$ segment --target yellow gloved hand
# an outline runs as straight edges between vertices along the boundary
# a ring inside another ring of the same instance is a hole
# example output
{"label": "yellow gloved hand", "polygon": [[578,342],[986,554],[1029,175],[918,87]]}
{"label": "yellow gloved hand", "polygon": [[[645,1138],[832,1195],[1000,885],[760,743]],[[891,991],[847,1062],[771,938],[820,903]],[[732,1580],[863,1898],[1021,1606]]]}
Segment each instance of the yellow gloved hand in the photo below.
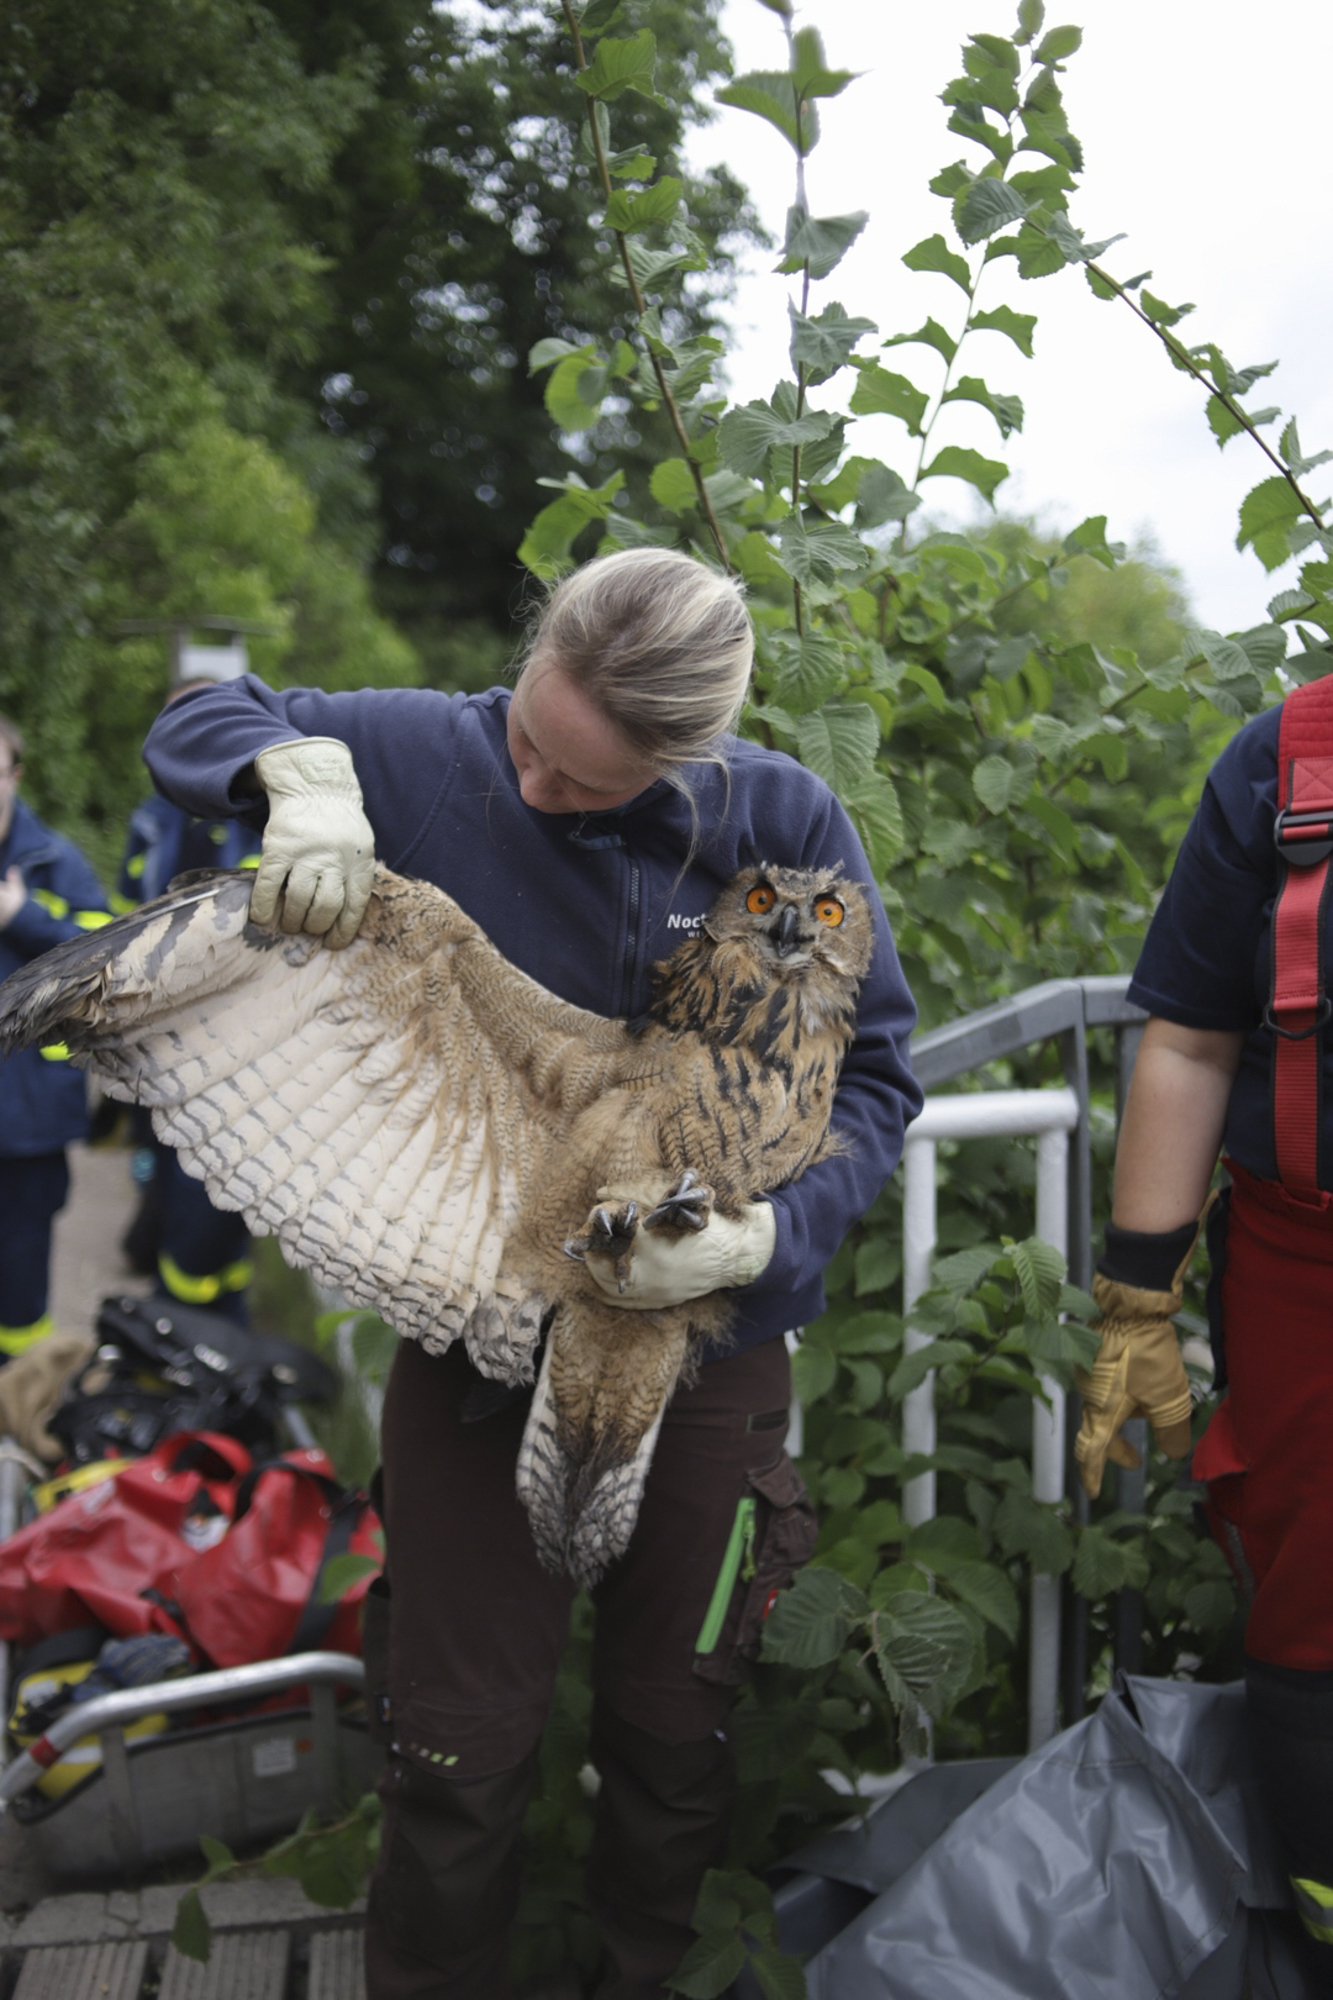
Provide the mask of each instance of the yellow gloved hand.
{"label": "yellow gloved hand", "polygon": [[1079,1369],[1076,1379],[1084,1404],[1075,1450],[1085,1488],[1094,1499],[1100,1493],[1106,1460],[1131,1469],[1142,1463],[1138,1453],[1120,1433],[1124,1424],[1139,1415],[1148,1418],[1161,1449],[1170,1457],[1185,1457],[1191,1444],[1191,1393],[1171,1316],[1182,1306],[1183,1277],[1193,1245],[1177,1270],[1172,1291],[1155,1291],[1118,1282],[1099,1273],[1094,1280],[1093,1295],[1102,1313],[1100,1349],[1090,1373]]}

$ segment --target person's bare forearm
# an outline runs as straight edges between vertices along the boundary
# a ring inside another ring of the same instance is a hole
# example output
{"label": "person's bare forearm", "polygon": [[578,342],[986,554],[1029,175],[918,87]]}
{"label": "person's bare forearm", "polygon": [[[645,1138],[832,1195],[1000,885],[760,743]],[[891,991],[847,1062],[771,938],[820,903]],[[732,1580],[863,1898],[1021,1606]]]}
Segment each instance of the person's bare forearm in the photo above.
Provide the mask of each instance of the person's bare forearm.
{"label": "person's bare forearm", "polygon": [[1244,1038],[1238,1033],[1191,1029],[1154,1017],[1148,1022],[1137,1057],[1117,1149],[1112,1221],[1121,1229],[1155,1233],[1168,1232],[1194,1220],[1202,1209],[1220,1148],[1228,1101]]}

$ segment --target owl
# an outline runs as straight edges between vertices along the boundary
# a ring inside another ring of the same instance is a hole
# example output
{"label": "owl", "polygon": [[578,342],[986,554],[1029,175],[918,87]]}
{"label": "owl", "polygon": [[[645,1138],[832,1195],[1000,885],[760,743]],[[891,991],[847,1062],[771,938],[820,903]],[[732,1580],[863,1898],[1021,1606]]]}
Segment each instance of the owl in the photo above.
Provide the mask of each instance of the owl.
{"label": "owl", "polygon": [[46,953],[0,987],[0,1049],[63,1041],[110,1095],[151,1106],[154,1128],[220,1208],[241,1211],[253,1233],[275,1233],[286,1258],[436,1353],[461,1338],[475,1367],[503,1384],[534,1386],[516,1477],[543,1562],[591,1586],[629,1542],[664,1408],[705,1342],[726,1342],[733,1309],[723,1290],[670,1309],[625,1310],[592,1279],[591,1264],[624,1281],[639,1230],[689,1232],[792,1180],[839,1143],[828,1122],[874,940],[866,890],[840,874],[760,866],[734,876],[695,931],[653,971],[647,1016],[630,1024],[566,1004],[508,962],[447,893],[380,868],[359,936],[343,951],[252,925],[245,872],[197,877],[135,913]]}

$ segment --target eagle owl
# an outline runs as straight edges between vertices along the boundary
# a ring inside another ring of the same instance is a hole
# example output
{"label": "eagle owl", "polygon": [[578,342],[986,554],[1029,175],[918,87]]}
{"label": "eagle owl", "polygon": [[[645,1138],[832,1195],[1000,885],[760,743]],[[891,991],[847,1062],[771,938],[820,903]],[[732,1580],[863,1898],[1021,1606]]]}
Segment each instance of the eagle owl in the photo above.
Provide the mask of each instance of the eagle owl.
{"label": "eagle owl", "polygon": [[[664,1310],[624,1310],[591,1279],[588,1259],[625,1273],[639,1228],[685,1233],[793,1179],[837,1141],[828,1120],[874,939],[865,889],[838,874],[763,866],[736,875],[689,938],[654,969],[647,1017],[628,1024],[564,1003],[509,963],[447,893],[380,868],[359,936],[343,951],[250,924],[248,874],[197,877],[135,913],[57,948],[11,976],[0,992],[0,1048],[63,1040],[111,1095],[150,1105],[155,1129],[221,1208],[242,1211],[252,1232],[276,1234],[287,1259],[437,1353],[461,1337],[480,1372],[511,1385],[536,1383],[517,1473],[542,1560],[590,1585],[629,1541],[665,1403],[703,1341],[725,1341],[732,1313],[725,1291]],[[651,1204],[647,1211],[611,1191],[629,1189]]]}

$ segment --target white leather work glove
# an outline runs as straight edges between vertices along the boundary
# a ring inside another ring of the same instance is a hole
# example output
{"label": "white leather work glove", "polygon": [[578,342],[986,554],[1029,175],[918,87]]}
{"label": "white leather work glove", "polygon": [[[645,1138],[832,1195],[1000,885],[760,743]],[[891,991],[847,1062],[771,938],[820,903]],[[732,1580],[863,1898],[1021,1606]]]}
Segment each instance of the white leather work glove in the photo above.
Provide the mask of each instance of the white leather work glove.
{"label": "white leather work glove", "polygon": [[336,949],[349,944],[356,935],[369,900],[374,876],[374,836],[362,806],[362,795],[348,747],[337,739],[306,737],[272,746],[255,756],[256,777],[269,798],[269,815],[251,897],[251,916],[258,925],[276,926],[289,935],[303,931],[322,936]]}
{"label": "white leather work glove", "polygon": [[[731,1220],[714,1210],[702,1231],[681,1233],[668,1229],[639,1229],[633,1240],[628,1278],[620,1291],[610,1260],[589,1256],[584,1268],[609,1299],[620,1307],[637,1310],[661,1309],[681,1304],[720,1289],[746,1285],[754,1281],[771,1261],[776,1242],[776,1219],[771,1205],[764,1200],[747,1204],[738,1220]],[[599,1197],[625,1196],[626,1189],[599,1189]]]}

